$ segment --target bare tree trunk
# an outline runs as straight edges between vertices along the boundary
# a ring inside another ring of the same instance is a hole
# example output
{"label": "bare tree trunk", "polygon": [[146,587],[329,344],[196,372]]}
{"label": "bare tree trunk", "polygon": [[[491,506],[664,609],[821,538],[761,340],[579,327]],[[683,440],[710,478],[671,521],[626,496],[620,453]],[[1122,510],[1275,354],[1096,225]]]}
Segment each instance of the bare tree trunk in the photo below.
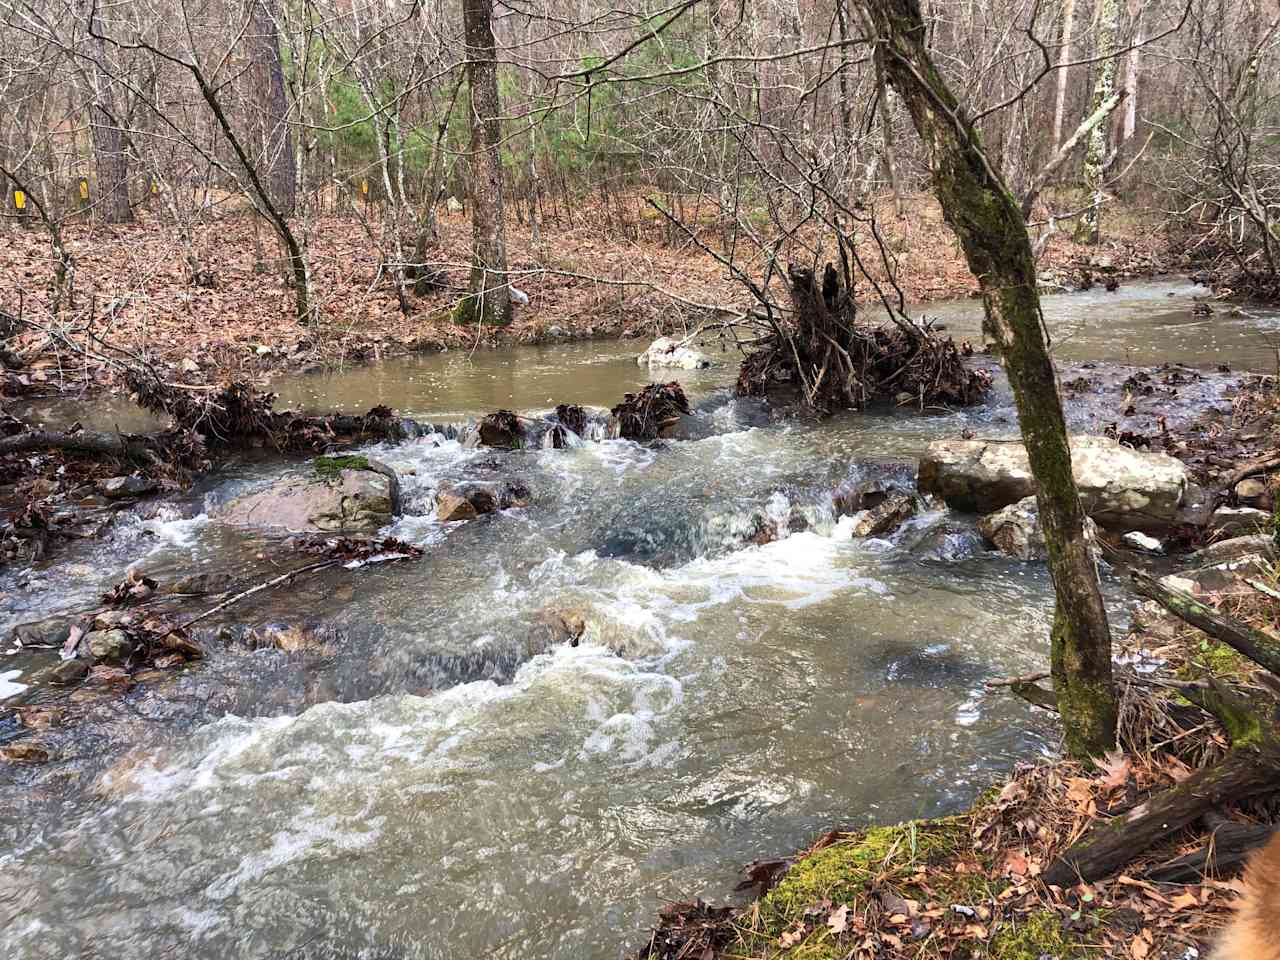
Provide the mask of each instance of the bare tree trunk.
{"label": "bare tree trunk", "polygon": [[1023,439],[1038,488],[1037,498],[1057,600],[1051,648],[1055,693],[1070,756],[1086,759],[1106,753],[1115,743],[1116,699],[1111,670],[1111,637],[1096,573],[1084,534],[1084,516],[1075,484],[1062,407],[1043,333],[1034,261],[1024,219],[1009,190],[989,164],[975,128],[934,65],[926,47],[926,32],[917,0],[864,0],[883,45],[887,78],[903,99],[928,152],[934,187],[946,219],[959,238],[970,269],[979,282],[984,299],[986,331],[998,347],[1014,393]]}
{"label": "bare tree trunk", "polygon": [[266,180],[273,204],[282,216],[293,216],[296,204],[294,148],[288,122],[288,109],[274,6],[275,0],[250,0],[251,29],[253,41],[253,57],[264,75],[263,97],[264,125],[264,148],[267,172]]}
{"label": "bare tree trunk", "polygon": [[110,223],[127,223],[133,220],[128,190],[129,164],[123,134],[117,119],[105,64],[106,57],[105,46],[97,20],[96,6],[90,6],[87,15],[89,26],[89,41],[91,53],[89,71],[92,100],[90,107],[90,125],[101,196],[100,208],[106,221]]}
{"label": "bare tree trunk", "polygon": [[467,59],[466,68],[470,100],[473,241],[472,264],[468,295],[461,300],[455,311],[455,321],[504,325],[510,323],[512,315],[505,240],[503,177],[500,154],[501,132],[495,42],[492,26],[492,0],[464,0],[463,9]]}
{"label": "bare tree trunk", "polygon": [[1141,48],[1144,41],[1143,21],[1146,8],[1144,0],[1131,0],[1129,7],[1133,26],[1132,48],[1127,55],[1126,73],[1124,87],[1126,100],[1120,144],[1127,144],[1136,134],[1136,125]]}
{"label": "bare tree trunk", "polygon": [[902,218],[904,211],[897,177],[892,119],[884,73],[884,56],[882,46],[877,43],[873,59],[877,86],[877,109],[881,125],[881,159],[890,189],[895,213],[898,218]]}
{"label": "bare tree trunk", "polygon": [[[1077,242],[1096,244],[1100,238],[1101,208],[1104,198],[1104,180],[1107,164],[1107,124],[1101,124],[1094,128],[1087,139],[1083,170],[1083,181],[1092,203],[1081,217],[1075,232]],[[1097,56],[1104,58],[1098,64],[1092,100],[1086,116],[1091,115],[1114,94],[1116,67],[1115,47],[1118,22],[1118,0],[1097,0]]]}
{"label": "bare tree trunk", "polygon": [[[1053,144],[1051,153],[1056,154],[1060,147],[1064,120],[1069,68],[1062,67],[1057,70],[1057,84],[1053,130]],[[1075,8],[1075,0],[1064,0],[1063,9],[1063,21],[1061,35],[1061,46],[1057,59],[1061,62],[1071,62],[1073,23]]]}

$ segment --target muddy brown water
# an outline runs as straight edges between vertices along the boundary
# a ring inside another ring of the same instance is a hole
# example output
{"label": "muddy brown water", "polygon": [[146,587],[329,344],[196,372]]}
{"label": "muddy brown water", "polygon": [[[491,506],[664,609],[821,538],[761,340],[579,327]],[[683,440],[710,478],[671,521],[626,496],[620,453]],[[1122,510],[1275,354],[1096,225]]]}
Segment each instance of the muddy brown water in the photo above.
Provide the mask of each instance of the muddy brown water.
{"label": "muddy brown water", "polygon": [[[66,735],[51,765],[0,771],[0,954],[6,957],[613,957],[635,942],[663,898],[728,898],[740,863],[793,850],[825,828],[937,814],[959,808],[1015,762],[1056,748],[1053,727],[1011,698],[983,694],[984,679],[1043,667],[1052,601],[1044,568],[1008,562],[983,550],[969,519],[930,511],[887,540],[854,541],[831,515],[830,489],[850,476],[910,477],[912,460],[928,440],[963,430],[1007,434],[1016,428],[1006,388],[977,410],[848,415],[813,424],[730,398],[731,366],[708,371],[676,374],[694,400],[702,438],[648,447],[621,441],[587,442],[568,450],[476,451],[437,436],[370,450],[403,472],[408,510],[389,531],[425,547],[419,563],[329,574],[247,606],[244,617],[323,618],[342,632],[328,656],[212,651],[208,662],[171,682],[101,707],[86,732]],[[432,422],[462,421],[501,406],[533,413],[565,400],[603,408],[650,378],[634,362],[636,343],[594,343],[427,357],[276,384],[286,405],[361,411],[379,402]],[[199,570],[232,570],[252,581],[278,569],[271,538],[227,529],[207,518],[208,504],[303,466],[255,463],[237,467],[151,519],[124,519],[111,537],[0,581],[0,605],[6,625],[89,603],[132,563],[161,578]],[[1231,382],[1212,368],[1271,369],[1270,317],[1195,319],[1189,285],[1160,284],[1049,300],[1047,314],[1064,362],[1187,362],[1207,372],[1160,412],[1186,414],[1220,398]],[[439,482],[496,470],[528,482],[532,506],[446,529],[429,516]],[[589,625],[583,644],[528,658],[520,653],[532,614],[547,607],[582,611]],[[1119,368],[1085,366],[1103,385],[1067,401],[1074,427],[1094,430],[1117,417]],[[742,546],[756,515],[786,517],[796,507],[811,527],[764,546]],[[40,664],[28,654],[0,659],[0,697],[14,692]],[[976,302],[932,308],[958,336],[977,336]],[[46,416],[126,417],[126,407],[47,411]],[[1112,588],[1112,612],[1123,621],[1123,596]]]}

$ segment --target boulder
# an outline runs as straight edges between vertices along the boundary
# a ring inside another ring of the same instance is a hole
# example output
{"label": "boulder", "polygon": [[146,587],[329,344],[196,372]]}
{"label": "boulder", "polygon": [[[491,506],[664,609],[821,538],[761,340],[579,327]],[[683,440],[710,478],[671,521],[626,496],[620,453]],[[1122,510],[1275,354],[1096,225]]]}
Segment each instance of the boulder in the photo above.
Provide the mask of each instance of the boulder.
{"label": "boulder", "polygon": [[146,495],[155,492],[158,488],[156,481],[136,475],[118,476],[104,479],[97,482],[96,488],[99,493],[109,499],[121,499]]}
{"label": "boulder", "polygon": [[1216,537],[1226,539],[1264,533],[1271,529],[1273,522],[1273,514],[1251,507],[1239,507],[1221,506],[1214,511],[1209,522],[1210,532]]}
{"label": "boulder", "polygon": [[914,497],[904,494],[891,494],[877,505],[868,510],[864,510],[853,516],[852,537],[881,537],[893,532],[917,512],[917,502]]}
{"label": "boulder", "polygon": [[436,504],[437,518],[442,522],[466,520],[514,507],[528,506],[529,491],[523,484],[516,481],[493,482],[489,481],[465,481],[442,486],[437,493]]}
{"label": "boulder", "polygon": [[391,468],[364,458],[347,458],[350,466],[341,461],[336,468],[319,470],[312,476],[292,476],[281,479],[265,490],[236,498],[215,511],[215,517],[232,525],[275,528],[297,533],[371,533],[390,523],[397,513],[399,498],[398,480]]}
{"label": "boulder", "polygon": [[[1101,525],[1121,532],[1133,530],[1161,533],[1178,523],[1189,483],[1185,465],[1167,454],[1135,450],[1106,437],[1079,436],[1071,438],[1074,474],[1086,512]],[[944,440],[931,443],[919,465],[917,483],[920,492],[938,494],[951,508],[980,513],[991,513],[1036,493],[1025,448],[1018,441]]]}
{"label": "boulder", "polygon": [[659,337],[636,359],[639,366],[676,368],[686,370],[705,369],[714,366],[714,361],[703,352],[680,344],[671,338]]}
{"label": "boulder", "polygon": [[[978,528],[983,538],[1000,552],[1012,558],[1026,562],[1041,561],[1046,558],[1046,547],[1038,515],[1038,507],[1034,496],[1029,496],[979,519]],[[1086,519],[1086,537],[1091,539],[1096,536],[1096,528],[1092,520]]]}

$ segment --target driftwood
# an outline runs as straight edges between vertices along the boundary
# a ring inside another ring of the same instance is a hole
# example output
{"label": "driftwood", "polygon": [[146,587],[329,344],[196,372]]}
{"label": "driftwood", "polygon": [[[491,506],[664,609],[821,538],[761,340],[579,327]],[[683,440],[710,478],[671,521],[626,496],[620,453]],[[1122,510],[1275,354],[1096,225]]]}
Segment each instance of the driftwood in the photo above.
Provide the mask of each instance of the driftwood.
{"label": "driftwood", "polygon": [[56,449],[74,453],[85,453],[123,459],[143,460],[156,451],[158,444],[155,437],[114,434],[84,431],[71,432],[37,430],[30,430],[0,439],[0,455],[20,453],[43,449]]}
{"label": "driftwood", "polygon": [[1242,480],[1260,473],[1266,472],[1280,466],[1280,452],[1274,452],[1265,457],[1242,465],[1230,473],[1225,479],[1226,488],[1232,488]]}
{"label": "driftwood", "polygon": [[638,393],[626,393],[621,403],[610,410],[618,437],[638,441],[655,440],[667,429],[679,423],[681,416],[689,416],[690,410],[686,397],[679,383],[674,381],[664,384],[649,384]]}

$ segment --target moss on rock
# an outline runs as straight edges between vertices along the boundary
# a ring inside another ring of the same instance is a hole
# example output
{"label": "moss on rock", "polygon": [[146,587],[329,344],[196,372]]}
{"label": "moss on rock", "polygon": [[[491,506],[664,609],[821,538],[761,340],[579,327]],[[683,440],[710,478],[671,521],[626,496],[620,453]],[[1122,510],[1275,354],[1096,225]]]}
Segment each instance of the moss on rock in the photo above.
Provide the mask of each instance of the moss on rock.
{"label": "moss on rock", "polygon": [[367,457],[362,455],[346,455],[348,456],[324,457],[315,458],[314,468],[317,475],[326,480],[336,480],[343,470],[370,470],[371,466]]}

